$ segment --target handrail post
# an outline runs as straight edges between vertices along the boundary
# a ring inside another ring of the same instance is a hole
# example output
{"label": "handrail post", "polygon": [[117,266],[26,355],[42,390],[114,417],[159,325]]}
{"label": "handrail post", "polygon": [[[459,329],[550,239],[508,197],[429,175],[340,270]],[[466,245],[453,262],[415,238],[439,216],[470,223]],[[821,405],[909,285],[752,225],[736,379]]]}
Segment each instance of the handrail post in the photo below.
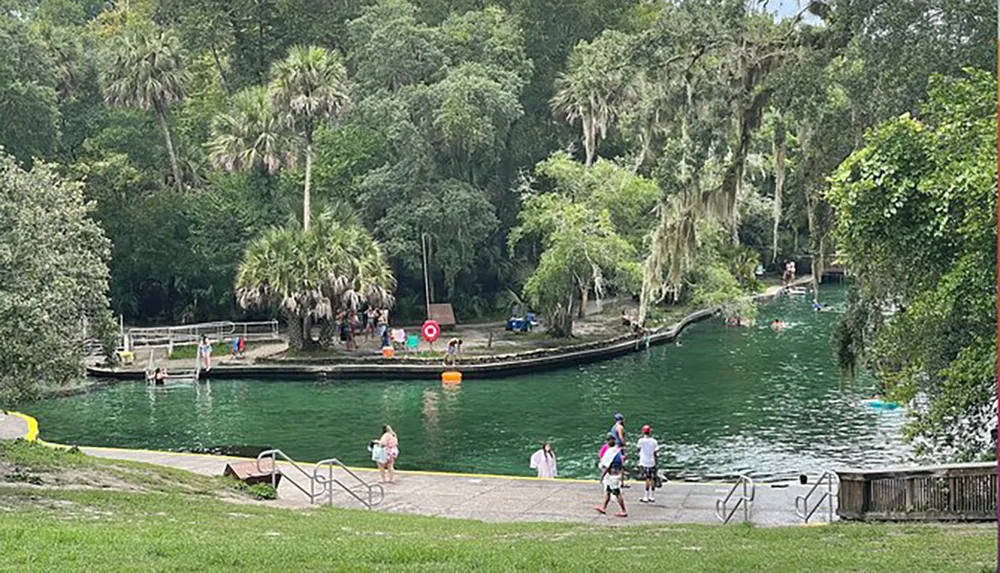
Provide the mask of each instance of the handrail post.
{"label": "handrail post", "polygon": [[272,451],[271,454],[271,460],[272,460],[270,472],[271,472],[271,484],[277,493],[276,472],[276,453]]}
{"label": "handrail post", "polygon": [[834,512],[833,507],[833,476],[831,472],[827,472],[828,486],[828,522],[831,523],[833,522],[833,516]]}
{"label": "handrail post", "polygon": [[748,498],[747,483],[748,480],[744,478],[742,481],[743,483],[743,500],[742,498],[744,513],[744,520],[745,522],[749,521],[749,503],[747,502]]}

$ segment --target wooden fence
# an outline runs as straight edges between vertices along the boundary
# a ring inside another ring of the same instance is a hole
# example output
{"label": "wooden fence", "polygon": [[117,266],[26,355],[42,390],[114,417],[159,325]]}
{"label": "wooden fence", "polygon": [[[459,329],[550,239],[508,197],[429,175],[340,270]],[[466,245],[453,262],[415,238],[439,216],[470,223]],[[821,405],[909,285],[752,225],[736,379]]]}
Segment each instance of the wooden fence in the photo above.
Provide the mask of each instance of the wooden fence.
{"label": "wooden fence", "polygon": [[840,482],[838,513],[841,519],[852,520],[923,521],[995,521],[997,517],[997,463],[962,464],[862,471],[845,470],[837,472]]}

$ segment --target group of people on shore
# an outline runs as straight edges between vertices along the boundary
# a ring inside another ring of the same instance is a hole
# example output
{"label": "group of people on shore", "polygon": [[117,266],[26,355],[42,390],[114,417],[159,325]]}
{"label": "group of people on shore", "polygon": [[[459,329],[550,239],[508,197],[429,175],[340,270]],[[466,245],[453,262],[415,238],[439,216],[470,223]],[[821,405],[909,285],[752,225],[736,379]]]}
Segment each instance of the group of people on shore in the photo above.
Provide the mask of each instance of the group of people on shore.
{"label": "group of people on shore", "polygon": [[344,310],[338,312],[335,318],[335,329],[337,337],[347,350],[357,350],[356,336],[364,336],[365,340],[375,336],[381,339],[382,347],[391,346],[389,327],[389,310],[385,308],[377,308],[370,306],[362,311]]}
{"label": "group of people on shore", "polygon": [[[614,424],[609,430],[605,441],[599,452],[597,466],[602,471],[600,481],[604,495],[602,504],[594,508],[604,515],[613,496],[621,509],[615,515],[623,518],[628,516],[622,490],[628,487],[625,483],[626,468],[629,458],[629,453],[624,424],[624,416],[618,412],[614,417]],[[638,474],[645,484],[644,495],[638,500],[642,503],[655,503],[655,490],[663,485],[658,472],[658,442],[652,435],[652,428],[648,425],[644,425],[641,430],[642,434],[635,446],[638,456],[637,468]],[[530,457],[529,468],[537,470],[537,478],[552,479],[557,477],[557,459],[550,442],[546,442]]]}

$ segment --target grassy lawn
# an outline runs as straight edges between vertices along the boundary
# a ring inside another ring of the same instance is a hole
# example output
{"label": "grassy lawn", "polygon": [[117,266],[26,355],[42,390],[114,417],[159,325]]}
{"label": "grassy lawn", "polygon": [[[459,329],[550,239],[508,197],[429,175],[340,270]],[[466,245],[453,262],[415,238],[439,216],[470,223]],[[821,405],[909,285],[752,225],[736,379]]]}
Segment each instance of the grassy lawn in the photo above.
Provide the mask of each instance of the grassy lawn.
{"label": "grassy lawn", "polygon": [[75,448],[55,448],[18,440],[5,442],[0,441],[0,484],[27,484],[52,488],[75,487],[122,490],[191,496],[242,498],[234,487],[233,481],[219,477],[209,477],[171,468],[122,460],[111,460],[85,455]]}
{"label": "grassy lawn", "polygon": [[250,504],[225,481],[137,463],[123,463],[21,443],[0,445],[0,571],[296,571],[300,570],[353,571],[639,571],[995,571],[995,527],[982,525],[924,526],[847,524],[815,528],[758,528],[743,526],[700,526],[679,524],[620,527],[555,524],[499,524],[321,507],[310,511],[293,511]]}
{"label": "grassy lawn", "polygon": [[821,528],[772,528],[670,525],[614,528],[555,524],[496,524],[327,508],[306,512],[232,504],[207,498],[193,504],[188,496],[96,491],[41,492],[0,486],[0,571],[293,571],[297,570],[392,571],[720,571],[982,571],[995,570],[995,529],[976,526],[924,527],[845,525]]}

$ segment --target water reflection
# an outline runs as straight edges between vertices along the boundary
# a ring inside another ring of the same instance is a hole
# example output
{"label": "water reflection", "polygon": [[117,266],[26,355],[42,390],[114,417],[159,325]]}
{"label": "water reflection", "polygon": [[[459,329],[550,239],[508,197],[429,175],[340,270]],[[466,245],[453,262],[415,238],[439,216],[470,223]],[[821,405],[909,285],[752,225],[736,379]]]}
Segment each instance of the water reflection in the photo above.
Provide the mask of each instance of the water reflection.
{"label": "water reflection", "polygon": [[[594,477],[596,454],[616,412],[623,412],[630,441],[637,438],[640,425],[650,423],[663,447],[662,464],[688,474],[719,475],[748,470],[763,474],[791,474],[845,466],[868,467],[905,462],[911,454],[900,438],[905,411],[879,411],[857,404],[871,392],[872,380],[864,375],[850,381],[839,374],[830,337],[838,312],[812,312],[809,299],[779,299],[763,309],[758,327],[726,328],[719,319],[700,323],[685,331],[683,346],[660,346],[612,361],[510,379],[468,380],[459,385],[443,385],[438,381],[368,381],[325,383],[294,382],[224,381],[162,392],[129,383],[88,395],[48,400],[31,405],[46,439],[84,444],[173,449],[239,444],[262,444],[280,448],[298,459],[315,460],[333,455],[351,463],[370,464],[365,440],[377,436],[383,423],[391,423],[402,441],[399,468],[529,474],[527,459],[543,440],[550,440],[558,453],[561,476]],[[844,291],[829,289],[824,301],[840,309]],[[784,332],[774,332],[767,326],[773,317],[790,325]]]}

